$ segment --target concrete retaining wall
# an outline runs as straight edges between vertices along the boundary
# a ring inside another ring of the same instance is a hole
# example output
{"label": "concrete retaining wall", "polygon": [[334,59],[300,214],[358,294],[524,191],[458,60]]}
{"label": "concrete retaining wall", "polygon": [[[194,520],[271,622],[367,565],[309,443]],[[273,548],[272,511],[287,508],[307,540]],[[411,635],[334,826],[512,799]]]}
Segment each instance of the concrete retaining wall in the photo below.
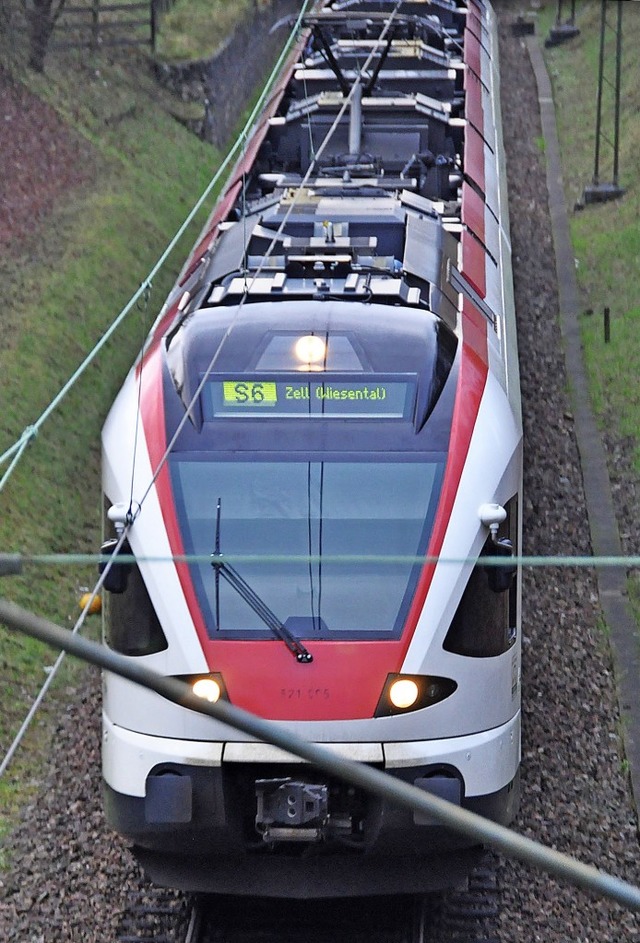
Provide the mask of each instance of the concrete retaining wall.
{"label": "concrete retaining wall", "polygon": [[254,1],[254,8],[250,17],[238,26],[210,59],[174,64],[156,62],[153,67],[158,81],[188,102],[202,102],[204,118],[189,122],[189,126],[205,140],[220,146],[227,142],[252,96],[261,88],[269,74],[292,28],[285,24],[270,34],[271,27],[287,15],[300,13],[301,0],[273,0],[269,3]]}

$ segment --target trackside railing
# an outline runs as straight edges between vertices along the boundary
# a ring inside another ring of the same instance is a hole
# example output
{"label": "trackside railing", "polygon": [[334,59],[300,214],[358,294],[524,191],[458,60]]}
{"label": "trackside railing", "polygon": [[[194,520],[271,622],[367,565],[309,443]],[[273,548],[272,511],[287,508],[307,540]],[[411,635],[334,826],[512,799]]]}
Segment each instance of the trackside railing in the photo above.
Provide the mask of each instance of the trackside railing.
{"label": "trackside railing", "polygon": [[155,50],[158,14],[155,0],[136,0],[124,2],[103,3],[98,0],[94,0],[87,5],[67,4],[56,23],[48,48],[52,50],[83,47],[94,49],[105,47],[132,45],[146,45]]}
{"label": "trackside railing", "polygon": [[82,2],[72,1],[59,5],[57,11],[48,14],[42,13],[42,26],[38,28],[37,11],[27,15],[23,11],[15,16],[11,24],[11,30],[21,33],[37,34],[40,28],[46,36],[46,52],[70,49],[97,49],[119,46],[148,46],[155,52],[161,17],[173,6],[174,0],[111,0],[107,3],[100,0],[86,0]]}

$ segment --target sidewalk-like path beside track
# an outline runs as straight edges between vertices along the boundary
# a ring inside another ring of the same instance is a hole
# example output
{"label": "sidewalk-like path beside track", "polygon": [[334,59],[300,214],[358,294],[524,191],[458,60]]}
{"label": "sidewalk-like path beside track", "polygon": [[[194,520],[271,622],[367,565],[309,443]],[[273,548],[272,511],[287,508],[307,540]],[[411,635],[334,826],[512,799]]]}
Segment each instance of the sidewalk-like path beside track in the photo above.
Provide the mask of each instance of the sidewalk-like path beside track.
{"label": "sidewalk-like path beside track", "polygon": [[[592,410],[583,358],[579,323],[580,303],[575,270],[575,261],[564,191],[561,159],[551,83],[537,36],[528,36],[526,43],[537,85],[542,129],[545,145],[547,183],[555,253],[559,298],[560,321],[576,438],[580,456],[593,554],[597,557],[622,556],[622,550],[604,448]],[[640,800],[640,644],[637,625],[628,599],[626,566],[595,568],[601,607],[609,630],[622,722],[622,731],[636,809]]]}

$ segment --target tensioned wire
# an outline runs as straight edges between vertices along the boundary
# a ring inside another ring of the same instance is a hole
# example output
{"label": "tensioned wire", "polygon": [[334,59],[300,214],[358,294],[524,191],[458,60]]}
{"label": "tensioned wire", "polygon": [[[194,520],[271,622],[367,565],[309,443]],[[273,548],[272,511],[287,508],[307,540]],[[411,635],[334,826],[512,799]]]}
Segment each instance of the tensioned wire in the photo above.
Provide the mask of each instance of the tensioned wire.
{"label": "tensioned wire", "polygon": [[[468,558],[384,555],[269,555],[225,554],[225,560],[232,564],[259,563],[269,566],[283,563],[324,564],[378,564],[382,565],[401,564],[446,564],[459,565],[469,563],[492,567],[520,565],[524,568],[561,567],[586,568],[621,568],[632,569],[640,567],[640,556],[611,557],[569,556],[528,556]],[[211,562],[211,555],[186,555],[153,557],[119,553],[129,530],[129,525],[123,529],[111,554],[34,554],[0,553],[0,576],[18,575],[27,567],[103,565],[104,569],[86,601],[82,611],[70,634],[77,635],[103,585],[108,573],[117,560],[117,564],[140,563],[165,564],[169,563],[206,564]],[[9,765],[57,674],[66,654],[63,649],[58,656],[0,765],[0,779]]]}
{"label": "tensioned wire", "polygon": [[[114,553],[110,558],[86,554],[46,554],[26,556],[5,555],[5,559],[20,567],[24,563],[47,565],[104,563],[109,568],[155,482],[201,391],[216,363],[221,347],[236,323],[253,284],[273,250],[304,188],[337,127],[378,47],[391,27],[394,18],[402,5],[402,0],[398,1],[368,58],[360,70],[358,77],[318,150],[314,154],[310,165],[259,267],[248,284],[234,317],[212,358],[203,378],[196,391],[143,496],[134,514],[131,502],[124,529]],[[344,555],[226,555],[230,562],[276,564],[284,562],[324,563],[377,564],[478,563],[485,566],[507,566],[520,565],[528,567],[554,566],[634,568],[640,566],[640,557],[574,557],[562,556],[491,558],[452,558],[403,555],[348,556]],[[118,555],[119,562],[179,563],[210,563],[210,556],[192,555],[153,557]],[[173,241],[171,249],[207,195],[236,150],[246,144],[246,127],[226,160]],[[274,74],[282,62],[295,35],[307,4],[305,3],[290,37],[267,83],[267,90],[273,81]],[[104,573],[92,592],[90,599],[73,631],[77,631],[83,622],[92,600],[98,593],[104,579]],[[37,430],[30,426],[25,432],[26,440],[16,445],[20,452],[12,464],[11,468]],[[133,298],[126,310],[150,287],[150,277]],[[266,95],[266,89],[247,123],[248,127]],[[0,554],[0,574],[2,571],[2,554]],[[52,410],[53,404],[41,420]]]}
{"label": "tensioned wire", "polygon": [[[127,536],[151,491],[184,427],[189,420],[193,410],[216,364],[223,346],[236,326],[254,284],[258,279],[275,248],[319,160],[332,138],[357,89],[361,85],[365,71],[368,67],[392,26],[394,20],[405,0],[397,0],[395,6],[356,79],[319,147],[315,153],[305,174],[295,190],[294,195],[282,220],[250,281],[246,279],[246,267],[244,291],[236,310],[185,410],[139,502],[134,502],[132,493],[130,496],[129,507],[126,513],[124,535]],[[244,148],[246,144],[244,130],[237,143],[241,140]],[[137,438],[134,450],[134,463],[137,446]],[[243,225],[247,222],[243,214]],[[245,196],[243,188],[243,202]]]}
{"label": "tensioned wire", "polygon": [[[512,557],[508,561],[496,560],[493,565],[506,565],[521,564],[525,566],[586,566],[590,567],[607,566],[623,566],[634,567],[640,565],[640,557],[564,557],[555,556],[551,557]],[[632,888],[604,875],[599,875],[596,879],[594,869],[589,869],[588,875],[586,866],[581,866],[585,869],[580,874],[581,880],[576,881],[582,886],[603,891],[624,904],[637,908],[639,899],[637,890]],[[94,563],[105,559],[95,555],[44,554],[20,557],[25,563],[46,565],[48,563]],[[415,557],[377,557],[360,557],[356,559],[369,562],[376,560],[382,563],[387,562],[405,562],[426,563],[430,562],[449,563],[465,563],[466,559]],[[22,439],[7,453],[0,457],[0,463],[15,453],[16,457],[12,463],[11,468],[12,469],[29,442],[38,431],[39,425],[37,424],[26,429]],[[150,561],[163,562],[182,560],[189,562],[196,562],[209,561],[210,557],[187,557],[153,558],[144,558],[138,557],[137,560],[146,559]],[[238,555],[232,558],[236,560],[260,559],[265,562],[276,562],[282,559],[289,561],[297,558],[291,556],[283,557],[272,556],[258,558]],[[139,297],[141,293],[150,283],[150,277],[143,285],[121,317],[130,309],[132,303]],[[355,557],[331,557],[323,555],[322,560],[346,560],[353,564]],[[563,865],[569,860],[553,852],[549,852],[549,856],[554,856],[553,863],[559,868],[560,858],[564,858]],[[440,813],[444,822],[444,815],[438,808],[438,800],[434,801],[429,810],[433,814]],[[214,184],[213,181],[188,219],[189,222]],[[105,571],[94,590],[91,598],[93,598],[99,590],[106,575]],[[38,422],[42,424],[55,406],[53,404]],[[203,705],[197,704],[198,708],[207,713],[216,714],[214,709],[209,710]],[[503,850],[508,854],[514,852],[513,846],[502,845]],[[571,874],[570,870],[564,872],[562,876],[576,879],[576,874]],[[71,386],[71,381],[59,396],[58,402]],[[421,796],[422,801],[431,802],[432,797]],[[305,751],[309,754],[313,745],[305,745]],[[311,759],[318,763],[320,758],[316,753]],[[124,555],[118,558],[122,562],[126,562],[128,558]],[[83,613],[83,618],[91,603],[89,600]],[[491,565],[490,559],[485,559],[480,562]],[[0,483],[0,491],[4,484],[6,475]],[[120,538],[119,545],[124,541],[124,534]],[[82,370],[89,364],[89,360],[84,363]],[[115,559],[115,553],[107,564]],[[291,744],[287,744],[290,750],[294,748]],[[225,717],[226,722],[230,722],[230,717]],[[109,670],[114,670],[113,666],[109,664]],[[195,709],[194,705],[189,704],[190,709]],[[534,843],[528,842],[533,850]],[[0,554],[0,569],[2,564],[2,558]],[[298,559],[311,559],[306,556]],[[518,857],[524,858],[522,852]],[[560,874],[559,869],[553,873]],[[483,836],[487,841],[492,839]],[[558,862],[554,861],[557,856]],[[547,867],[549,862],[545,861]],[[179,234],[184,231],[184,227]],[[478,562],[474,557],[474,562]],[[255,730],[250,731],[255,734]],[[540,864],[540,859],[536,863]]]}
{"label": "tensioned wire", "polygon": [[244,292],[234,314],[186,408],[184,413],[155,470],[149,483],[138,504],[136,514],[131,515],[127,522],[127,528],[131,525],[139,513],[156,481],[183,429],[192,414],[192,411],[212,373],[225,343],[236,326],[254,284],[260,276],[284,231],[285,227],[314,171],[319,160],[328,146],[355,94],[357,88],[362,85],[363,76],[389,32],[404,0],[397,0],[395,5],[354,83],[348,96],[346,96],[333,122],[313,157],[305,174],[297,186],[293,197],[271,241],[250,281],[245,282]]}
{"label": "tensioned wire", "polygon": [[152,282],[207,199],[234,157],[242,146],[245,136],[261,112],[297,35],[303,18],[313,0],[304,0],[289,37],[267,80],[264,89],[246,122],[245,127],[200,197],[143,282],[90,352],[40,416],[34,423],[26,427],[18,440],[0,456],[0,465],[12,458],[10,465],[0,480],[0,492],[15,468],[26,448],[36,436],[40,429],[115,332],[137,301],[151,290]]}
{"label": "tensioned wire", "polygon": [[[106,568],[95,585],[85,606],[72,631],[73,636],[77,634],[118,553],[165,463],[216,363],[221,349],[236,324],[253,285],[265,266],[319,159],[328,145],[363,78],[364,73],[387,34],[404,0],[397,0],[396,4],[358,76],[349,94],[345,99],[325,137],[315,154],[258,268],[247,285],[233,318],[211,359],[210,363],[156,469],[149,484],[139,502],[134,502],[131,497],[123,528],[109,560],[92,557],[92,561],[106,563]],[[305,1],[288,41],[248,122],[216,176],[196,205],[172,242],[173,247],[229,162],[232,154],[239,148],[246,146],[246,129],[251,123],[258,109],[263,103],[276,71],[281,65],[296,34],[309,0]],[[64,651],[59,657],[22,726],[0,768],[1,776],[20,743],[48,688],[52,682],[64,657]],[[147,280],[134,296],[109,331],[111,335],[127,312],[144,291],[148,292],[151,278],[160,266],[159,262]],[[24,442],[20,442],[14,447],[21,455],[28,443],[38,431],[36,427],[28,427],[32,431]],[[9,558],[7,572],[15,572],[15,567],[20,568],[15,556]],[[71,379],[54,401],[56,405],[72,384]],[[53,403],[39,420],[40,425],[55,407]],[[92,352],[91,360],[102,345],[102,341]],[[3,572],[2,557],[0,553],[0,576]],[[1,492],[7,474],[0,482]],[[169,253],[168,248],[162,258],[163,262]],[[126,555],[119,555],[119,562],[123,561]],[[88,357],[81,369],[91,361]],[[77,370],[72,381],[80,374]],[[17,457],[11,465],[15,468]],[[6,456],[0,456],[1,462]]]}
{"label": "tensioned wire", "polygon": [[[65,658],[66,651],[61,649],[42,686],[33,701],[21,725],[0,765],[0,780],[9,765],[55,678]],[[73,636],[77,635],[91,610],[93,602],[98,595],[116,559],[118,552],[127,538],[124,531],[119,537],[113,549],[113,557],[104,560],[103,569],[92,591],[89,593],[81,613],[70,633]],[[9,555],[0,553],[0,576],[21,572],[21,558],[17,555]]]}
{"label": "tensioned wire", "polygon": [[[600,556],[576,555],[515,555],[507,557],[479,556],[450,557],[446,556],[375,554],[263,554],[224,553],[224,558],[231,563],[260,563],[278,565],[284,563],[369,564],[441,564],[462,565],[470,563],[488,567],[511,567],[515,565],[525,568],[626,568],[630,570],[640,568],[640,555]],[[72,553],[0,553],[0,576],[19,573],[23,566],[80,566],[106,564],[117,554],[118,564],[159,563],[171,563],[201,564],[211,562],[211,554],[188,554],[159,556],[138,554],[118,554],[114,547],[113,553],[106,554]]]}
{"label": "tensioned wire", "polygon": [[[286,43],[244,128],[218,170],[149,274],[106,332],[35,423],[27,427],[18,441],[0,457],[0,465],[9,458],[13,457],[9,467],[0,481],[1,492],[28,445],[37,434],[41,427],[116,330],[134,305],[142,296],[147,303],[153,279],[163,265],[238,151],[246,146],[247,133],[263,109],[266,100],[298,33],[302,19],[312,0],[305,0]],[[61,651],[31,707],[0,766],[0,777],[3,775],[56,676],[66,653]],[[101,574],[72,630],[73,636],[78,633],[115,560],[122,545],[126,540],[133,518],[130,508],[126,526],[120,535],[110,560],[104,560],[105,568]],[[16,556],[0,554],[0,574],[22,568]]]}
{"label": "tensioned wire", "polygon": [[[229,554],[224,556],[228,562],[238,564],[246,563],[272,565],[283,563],[333,564],[348,563],[351,567],[354,563],[387,565],[396,564],[442,564],[461,565],[469,563],[492,567],[520,565],[524,568],[624,568],[629,570],[640,567],[640,556],[528,556],[468,558],[384,555],[351,556],[341,555],[266,555]],[[102,565],[104,569],[90,594],[79,617],[70,634],[77,635],[103,585],[108,573],[117,560],[118,564],[147,562],[156,564],[169,563],[205,564],[211,562],[211,555],[183,555],[166,557],[136,556],[118,553],[126,538],[129,525],[121,533],[111,554],[38,554],[0,553],[0,576],[21,574],[24,566],[45,567],[67,565],[71,566]],[[57,658],[0,765],[0,779],[9,765],[60,668],[66,653],[63,649]]]}

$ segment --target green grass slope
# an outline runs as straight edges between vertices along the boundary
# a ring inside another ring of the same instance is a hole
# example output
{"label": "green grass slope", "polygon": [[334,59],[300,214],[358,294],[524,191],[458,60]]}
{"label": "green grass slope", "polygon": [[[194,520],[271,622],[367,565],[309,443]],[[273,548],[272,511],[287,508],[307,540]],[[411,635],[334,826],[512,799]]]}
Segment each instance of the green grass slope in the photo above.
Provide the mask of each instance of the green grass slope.
{"label": "green grass slope", "polygon": [[[586,363],[595,411],[602,427],[612,427],[626,440],[634,462],[635,472],[640,475],[640,239],[640,84],[638,78],[640,39],[640,3],[622,3],[622,69],[620,107],[619,184],[627,190],[622,198],[606,203],[591,204],[571,215],[571,229],[584,311],[581,324]],[[552,80],[563,161],[563,171],[568,207],[580,202],[586,185],[591,185],[595,166],[595,137],[601,6],[600,0],[585,0],[576,4],[576,22],[581,34],[565,44],[545,51],[545,55]],[[600,183],[612,183],[615,99],[612,84],[615,78],[615,32],[618,4],[607,4],[602,139],[600,161]],[[547,35],[558,5],[547,2],[537,30],[542,38]],[[602,312],[607,305],[611,310],[611,341],[605,344]]]}
{"label": "green grass slope", "polygon": [[[29,88],[48,103],[90,144],[93,181],[65,195],[26,244],[13,248],[13,258],[3,260],[0,284],[3,332],[0,353],[2,384],[0,453],[9,448],[46,408],[141,284],[214,174],[220,157],[171,118],[162,95],[147,76],[145,63],[134,56],[113,62],[105,58],[52,60],[44,77],[28,76]],[[105,415],[203,222],[206,207],[154,282],[147,310],[134,309],[28,447],[0,495],[0,551],[30,555],[98,552],[101,526],[100,431]],[[0,752],[3,757],[54,657],[50,650],[0,627]],[[22,576],[2,579],[1,594],[63,625],[72,626],[79,614],[78,599],[81,589],[95,584],[94,567],[29,564]],[[0,828],[8,826],[16,806],[25,799],[25,785],[39,775],[33,747],[45,742],[51,718],[43,716],[0,784]],[[76,674],[67,668],[57,686],[61,699]]]}

